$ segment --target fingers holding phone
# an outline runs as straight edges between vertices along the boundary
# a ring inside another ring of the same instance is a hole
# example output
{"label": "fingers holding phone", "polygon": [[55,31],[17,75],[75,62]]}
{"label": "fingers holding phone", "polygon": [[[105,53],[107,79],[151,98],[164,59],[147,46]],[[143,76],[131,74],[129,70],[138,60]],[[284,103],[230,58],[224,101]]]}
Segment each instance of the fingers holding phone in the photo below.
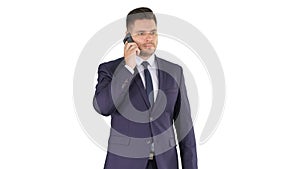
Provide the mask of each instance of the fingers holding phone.
{"label": "fingers holding phone", "polygon": [[134,68],[136,65],[136,61],[135,57],[139,55],[140,53],[140,48],[139,50],[138,46],[133,40],[130,34],[127,34],[124,39],[123,42],[125,43],[124,50],[125,63],[129,66],[134,69]]}

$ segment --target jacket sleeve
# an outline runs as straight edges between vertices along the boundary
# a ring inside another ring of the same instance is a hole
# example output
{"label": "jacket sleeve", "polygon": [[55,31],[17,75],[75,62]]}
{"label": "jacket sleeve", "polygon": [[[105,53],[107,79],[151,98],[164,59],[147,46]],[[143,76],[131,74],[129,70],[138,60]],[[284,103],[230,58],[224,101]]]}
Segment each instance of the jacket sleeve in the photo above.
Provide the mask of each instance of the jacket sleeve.
{"label": "jacket sleeve", "polygon": [[131,82],[135,74],[133,74],[123,65],[125,64],[119,64],[119,66],[114,70],[108,68],[112,68],[107,65],[107,63],[100,64],[98,68],[98,77],[97,82],[96,89],[93,101],[93,105],[96,111],[101,114],[105,116],[109,116],[110,115],[114,112],[116,111],[117,107],[122,101],[128,93],[128,90]]}
{"label": "jacket sleeve", "polygon": [[176,102],[174,115],[173,120],[174,118],[174,125],[176,129],[177,134],[177,138],[179,142],[180,155],[181,157],[182,169],[197,169],[197,159],[196,144],[195,137],[191,115],[190,107],[188,99],[187,94],[184,78],[182,68],[181,69],[181,75],[179,85],[179,89],[180,89]]}

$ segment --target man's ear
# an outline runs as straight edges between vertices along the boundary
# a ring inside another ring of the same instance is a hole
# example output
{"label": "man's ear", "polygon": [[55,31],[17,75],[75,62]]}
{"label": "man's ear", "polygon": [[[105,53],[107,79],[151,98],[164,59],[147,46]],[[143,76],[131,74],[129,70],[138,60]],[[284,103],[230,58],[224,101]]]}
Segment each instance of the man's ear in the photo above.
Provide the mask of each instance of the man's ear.
{"label": "man's ear", "polygon": [[130,23],[126,29],[126,34],[132,32],[133,28],[133,25],[131,24]]}

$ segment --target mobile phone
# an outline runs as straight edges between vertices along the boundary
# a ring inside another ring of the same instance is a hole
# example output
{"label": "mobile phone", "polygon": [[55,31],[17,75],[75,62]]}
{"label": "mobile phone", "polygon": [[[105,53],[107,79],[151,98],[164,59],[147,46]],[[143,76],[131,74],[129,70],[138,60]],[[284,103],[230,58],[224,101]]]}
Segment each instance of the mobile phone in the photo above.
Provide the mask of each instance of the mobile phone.
{"label": "mobile phone", "polygon": [[124,45],[125,44],[127,40],[128,43],[134,42],[130,33],[127,33],[124,39],[123,40]]}

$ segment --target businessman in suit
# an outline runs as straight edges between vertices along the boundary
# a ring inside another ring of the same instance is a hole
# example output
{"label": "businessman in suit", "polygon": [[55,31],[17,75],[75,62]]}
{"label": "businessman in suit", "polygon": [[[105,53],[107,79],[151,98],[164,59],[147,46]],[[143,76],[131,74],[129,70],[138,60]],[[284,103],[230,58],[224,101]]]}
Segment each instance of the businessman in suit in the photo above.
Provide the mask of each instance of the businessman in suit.
{"label": "businessman in suit", "polygon": [[[132,41],[127,39],[124,48],[124,56],[118,59],[101,64],[98,68],[98,81],[93,103],[96,110],[102,115],[107,116],[111,115],[111,125],[110,136],[108,142],[108,150],[104,167],[106,169],[178,169],[178,162],[176,146],[176,138],[179,145],[181,161],[183,169],[197,169],[197,160],[196,145],[189,103],[186,90],[182,67],[178,65],[157,57],[155,53],[158,41],[157,34],[157,21],[155,15],[150,8],[140,7],[129,12],[126,19],[127,34],[131,34]],[[176,136],[174,128],[176,128]]]}

